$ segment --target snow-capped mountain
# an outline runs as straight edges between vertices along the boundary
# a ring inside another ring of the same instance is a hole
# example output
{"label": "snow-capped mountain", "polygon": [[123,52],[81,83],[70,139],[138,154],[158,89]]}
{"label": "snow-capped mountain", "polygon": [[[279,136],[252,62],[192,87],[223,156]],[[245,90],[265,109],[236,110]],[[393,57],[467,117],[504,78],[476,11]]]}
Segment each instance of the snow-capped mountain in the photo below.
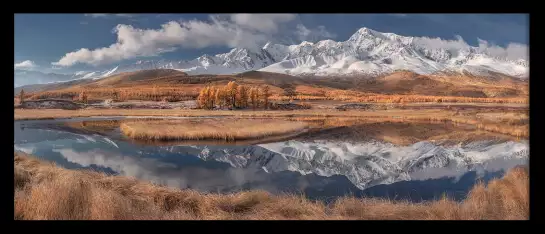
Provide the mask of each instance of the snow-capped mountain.
{"label": "snow-capped mountain", "polygon": [[[220,168],[228,167],[248,171],[261,171],[271,174],[283,172],[293,172],[303,175],[312,174],[325,177],[344,176],[357,188],[364,189],[381,184],[389,184],[401,181],[434,179],[459,176],[469,171],[495,171],[504,170],[517,165],[528,165],[529,147],[527,140],[502,142],[494,141],[479,141],[453,146],[449,146],[426,141],[404,146],[378,141],[351,142],[319,140],[305,141],[294,140],[254,145],[188,145],[151,147],[141,146],[95,134],[91,135],[57,129],[52,125],[33,125],[29,124],[22,130],[19,125],[15,127],[14,149],[30,153],[55,151],[65,148],[75,157],[64,156],[69,161],[86,165],[101,165],[110,167],[115,171],[124,171],[135,177],[142,176],[137,167],[133,167],[135,160],[148,164],[157,164],[174,163],[179,160],[189,160],[188,167],[196,167],[201,163],[212,165],[216,162],[227,163]],[[115,155],[120,155],[118,163],[112,164]],[[160,159],[169,155],[174,155],[171,159],[164,161]],[[82,154],[77,160],[75,153]],[[161,162],[151,162],[152,158]],[[29,148],[40,149],[35,152]],[[169,177],[165,179],[176,179]]]}
{"label": "snow-capped mountain", "polygon": [[260,69],[270,65],[281,60],[276,60],[284,54],[277,53],[273,55],[269,54],[266,47],[257,51],[243,48],[234,48],[229,53],[219,54],[212,56],[206,54],[192,60],[173,61],[161,60],[156,61],[150,60],[145,61],[141,60],[133,64],[119,66],[115,73],[132,71],[157,68],[173,69],[185,72],[192,75],[197,74],[231,74]]}
{"label": "snow-capped mountain", "polygon": [[97,71],[79,71],[75,73],[71,74],[49,73],[39,72],[41,71],[24,70],[14,69],[14,86],[19,87],[24,85],[35,84],[49,84],[65,82],[77,80],[82,79],[97,79],[106,77],[113,74],[116,71],[117,67],[113,68],[113,69],[101,72]]}
{"label": "snow-capped mountain", "polygon": [[[529,152],[527,142],[508,142],[497,144],[490,142],[477,142],[463,146],[447,147],[434,144],[430,142],[421,142],[408,146],[397,146],[389,143],[371,142],[354,144],[343,142],[331,142],[325,141],[301,142],[292,140],[288,141],[250,146],[234,146],[230,147],[214,146],[180,146],[162,147],[170,152],[194,155],[204,160],[213,160],[227,163],[236,168],[261,168],[267,172],[271,173],[283,171],[291,171],[298,172],[304,175],[312,173],[322,176],[344,175],[357,187],[363,189],[380,184],[390,184],[395,182],[411,180],[413,175],[419,176],[419,172],[431,169],[443,169],[449,173],[487,168],[486,164],[492,160],[514,160],[520,162],[528,159]],[[446,175],[434,175],[440,177]]]}
{"label": "snow-capped mountain", "polygon": [[[361,28],[347,40],[338,42],[331,40],[325,40],[314,43],[305,41],[297,45],[285,45],[269,43],[258,49],[234,48],[227,53],[212,55],[204,55],[192,60],[170,61],[162,59],[156,60],[141,60],[131,64],[118,65],[106,71],[99,71],[79,72],[72,75],[50,74],[34,74],[31,80],[35,83],[47,83],[47,81],[61,81],[90,78],[97,79],[123,72],[160,68],[179,70],[191,75],[202,74],[233,74],[253,70],[300,75],[334,76],[345,75],[378,75],[392,72],[396,70],[409,70],[420,74],[457,73],[467,73],[483,76],[498,74],[503,74],[524,79],[528,78],[529,72],[529,61],[525,59],[510,60],[504,57],[493,56],[486,48],[466,46],[439,46],[431,42],[429,38],[401,36],[393,33],[382,33],[366,28]],[[26,80],[24,71],[20,73],[15,72],[16,80]]]}
{"label": "snow-capped mountain", "polygon": [[260,70],[279,73],[287,73],[295,75],[306,74],[322,75],[375,74],[387,73],[397,70],[409,70],[421,74],[431,74],[444,71],[457,72],[467,72],[477,75],[487,75],[491,72],[500,73],[521,78],[527,78],[529,69],[528,61],[523,59],[509,60],[505,58],[492,56],[487,49],[477,47],[463,46],[449,48],[436,46],[429,42],[430,38],[410,37],[401,36],[391,33],[382,33],[366,28],[361,28],[346,41],[338,42],[330,40],[324,40],[316,43],[306,42],[288,47],[288,52],[283,60]]}
{"label": "snow-capped mountain", "polygon": [[382,33],[366,28],[361,28],[347,40],[339,42],[329,40],[325,40],[314,43],[305,41],[298,45],[285,45],[268,43],[258,50],[252,50],[241,48],[234,48],[230,52],[213,56],[205,55],[189,61],[139,61],[135,64],[120,66],[115,72],[130,71],[153,68],[165,68],[176,69],[191,74],[232,74],[252,70],[256,70],[295,75],[302,75],[309,74],[322,76],[359,74],[376,75],[392,72],[396,70],[409,70],[421,74],[431,74],[443,72],[469,73],[482,76],[498,73],[527,79],[529,70],[529,62],[525,59],[510,60],[503,57],[494,56],[486,49],[479,47],[463,46],[451,47],[434,45],[428,38],[402,36],[391,33]]}

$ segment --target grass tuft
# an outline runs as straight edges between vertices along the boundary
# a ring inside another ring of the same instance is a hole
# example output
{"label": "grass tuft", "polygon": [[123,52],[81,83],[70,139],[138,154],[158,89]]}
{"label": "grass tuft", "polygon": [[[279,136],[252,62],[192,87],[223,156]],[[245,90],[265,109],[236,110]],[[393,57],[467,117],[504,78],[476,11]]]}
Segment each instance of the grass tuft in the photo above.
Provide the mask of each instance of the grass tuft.
{"label": "grass tuft", "polygon": [[511,169],[503,178],[494,180],[486,186],[482,183],[475,185],[463,202],[455,202],[446,197],[436,201],[417,203],[380,199],[343,197],[330,204],[308,200],[298,195],[273,195],[263,191],[247,191],[229,194],[205,194],[190,190],[182,190],[164,187],[122,176],[111,176],[88,170],[72,170],[64,169],[22,153],[15,153],[15,181],[20,181],[15,184],[14,218],[28,220],[194,220],[234,219],[239,220],[287,220],[291,219],[334,220],[342,219],[365,220],[443,220],[447,219],[462,220],[524,220],[529,218],[529,179],[528,169],[522,167]]}

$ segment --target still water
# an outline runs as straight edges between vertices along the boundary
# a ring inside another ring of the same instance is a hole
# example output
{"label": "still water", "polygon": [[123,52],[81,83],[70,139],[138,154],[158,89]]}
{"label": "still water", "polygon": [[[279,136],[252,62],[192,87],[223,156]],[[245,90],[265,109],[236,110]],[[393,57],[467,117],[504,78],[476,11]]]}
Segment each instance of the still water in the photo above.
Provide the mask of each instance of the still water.
{"label": "still water", "polygon": [[479,180],[486,182],[491,179],[501,177],[506,170],[515,166],[528,164],[529,150],[528,141],[510,141],[498,142],[485,140],[451,146],[447,146],[425,141],[407,145],[399,145],[371,139],[346,141],[332,139],[325,134],[316,134],[311,137],[296,137],[279,141],[230,145],[211,143],[207,144],[183,143],[172,145],[157,145],[131,141],[122,136],[117,127],[106,127],[97,132],[69,127],[69,123],[77,123],[85,121],[119,120],[123,117],[81,118],[61,120],[44,120],[14,121],[14,148],[50,161],[67,168],[88,168],[111,174],[129,176],[172,187],[189,188],[205,192],[218,192],[223,193],[254,189],[260,189],[275,193],[300,193],[311,199],[329,200],[341,196],[366,196],[423,201],[438,198],[444,193],[458,200],[463,199],[471,187]]}

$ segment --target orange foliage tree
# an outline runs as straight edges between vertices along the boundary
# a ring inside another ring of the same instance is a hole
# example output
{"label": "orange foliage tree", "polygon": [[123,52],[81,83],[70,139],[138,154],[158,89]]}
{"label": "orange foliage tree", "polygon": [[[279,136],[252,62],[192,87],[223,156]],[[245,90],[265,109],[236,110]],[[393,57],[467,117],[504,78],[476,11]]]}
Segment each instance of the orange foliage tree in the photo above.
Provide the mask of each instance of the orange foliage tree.
{"label": "orange foliage tree", "polygon": [[231,107],[236,108],[236,100],[238,84],[237,85],[235,81],[230,81],[225,88],[226,93],[229,98],[229,102],[228,105],[233,106]]}
{"label": "orange foliage tree", "polygon": [[87,103],[87,98],[88,98],[86,93],[84,92],[86,91],[81,91],[78,97],[79,101],[83,103]]}
{"label": "orange foliage tree", "polygon": [[264,108],[267,109],[268,109],[269,105],[269,98],[271,95],[270,91],[269,86],[266,85],[262,88],[261,93],[261,94],[263,98],[264,104]]}
{"label": "orange foliage tree", "polygon": [[239,85],[237,89],[236,101],[237,101],[236,105],[241,108],[244,108],[248,106],[248,89],[243,85]]}
{"label": "orange foliage tree", "polygon": [[[207,86],[200,90],[199,94],[197,98],[197,103],[200,108],[207,109],[212,109],[216,106],[222,108],[225,106],[229,106],[233,108],[244,108],[248,107],[250,102],[254,110],[259,106],[260,89],[256,87],[248,87],[244,85],[239,85],[232,81],[223,87],[213,87]],[[266,85],[263,89],[265,99],[265,103],[269,104],[268,103],[268,99],[271,95],[268,87]]]}
{"label": "orange foliage tree", "polygon": [[256,87],[252,87],[250,90],[250,94],[249,94],[251,102],[251,103],[253,110],[255,110],[257,106],[258,108],[259,96],[259,91]]}
{"label": "orange foliage tree", "polygon": [[20,93],[19,94],[19,103],[22,104],[24,103],[24,98],[25,92],[24,94],[24,89],[21,89]]}

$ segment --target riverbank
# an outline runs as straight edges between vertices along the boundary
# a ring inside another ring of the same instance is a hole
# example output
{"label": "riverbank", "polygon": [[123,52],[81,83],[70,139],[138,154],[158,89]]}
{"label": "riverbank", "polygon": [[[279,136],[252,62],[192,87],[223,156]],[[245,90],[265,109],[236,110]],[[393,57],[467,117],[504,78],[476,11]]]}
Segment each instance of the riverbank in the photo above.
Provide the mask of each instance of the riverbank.
{"label": "riverbank", "polygon": [[250,191],[227,194],[205,194],[190,190],[182,190],[164,187],[122,176],[112,176],[88,170],[68,170],[40,160],[32,156],[15,152],[14,159],[15,208],[14,219],[69,219],[84,220],[107,219],[121,220],[144,219],[176,220],[243,219],[270,219],[274,220],[301,219],[338,220],[342,219],[435,220],[478,220],[529,219],[529,181],[527,168],[512,168],[503,178],[491,181],[488,185],[478,184],[471,190],[467,198],[460,203],[444,198],[438,201],[419,203],[399,202],[377,199],[359,199],[347,197],[338,199],[330,204],[308,200],[300,196],[292,195],[274,195],[261,191]]}

